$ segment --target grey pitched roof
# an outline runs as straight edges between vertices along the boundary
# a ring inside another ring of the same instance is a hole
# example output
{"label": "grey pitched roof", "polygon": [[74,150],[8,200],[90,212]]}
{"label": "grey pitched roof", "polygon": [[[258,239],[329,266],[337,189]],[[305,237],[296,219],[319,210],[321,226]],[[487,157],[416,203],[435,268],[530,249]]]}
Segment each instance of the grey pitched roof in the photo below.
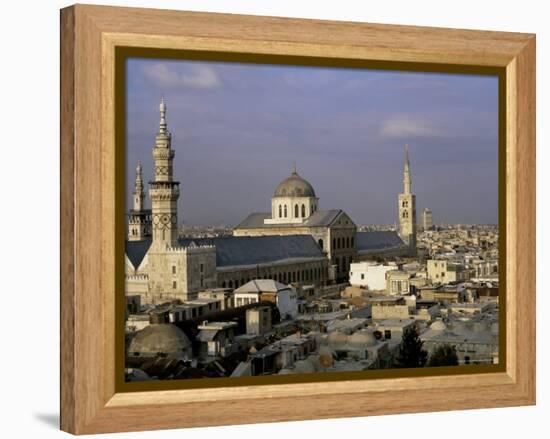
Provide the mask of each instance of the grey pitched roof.
{"label": "grey pitched roof", "polygon": [[216,245],[217,260],[216,263],[218,267],[241,266],[248,266],[300,258],[323,258],[324,256],[321,250],[313,238],[309,235],[289,235],[287,236],[268,236],[250,237],[246,236],[238,237],[233,236],[223,237],[192,239],[188,238],[178,240],[181,245],[186,246],[194,242],[198,245]]}
{"label": "grey pitched roof", "polygon": [[367,232],[357,232],[356,239],[356,247],[359,252],[382,250],[393,248],[398,248],[406,245],[396,231],[371,231]]}
{"label": "grey pitched roof", "polygon": [[335,209],[331,210],[319,210],[313,213],[303,224],[310,227],[319,226],[327,226],[333,223],[336,219],[343,211],[339,209]]}
{"label": "grey pitched roof", "polygon": [[243,228],[252,228],[269,227],[269,225],[264,225],[264,219],[270,218],[272,214],[265,212],[256,212],[249,215],[240,223],[235,227],[236,229]]}
{"label": "grey pitched roof", "polygon": [[334,222],[334,221],[343,211],[339,209],[335,209],[331,210],[319,210],[313,213],[307,220],[300,224],[264,224],[265,219],[271,218],[271,213],[267,212],[259,212],[251,214],[235,227],[237,229],[262,228],[275,228],[283,226],[288,227],[303,227],[301,226],[311,227],[328,226]]}
{"label": "grey pitched roof", "polygon": [[235,293],[258,293],[265,292],[276,293],[283,290],[289,290],[289,286],[276,281],[271,279],[253,279],[235,290]]}
{"label": "grey pitched roof", "polygon": [[126,254],[133,266],[137,269],[141,263],[147,252],[152,242],[152,239],[144,239],[146,240],[134,241],[126,241],[125,250]]}

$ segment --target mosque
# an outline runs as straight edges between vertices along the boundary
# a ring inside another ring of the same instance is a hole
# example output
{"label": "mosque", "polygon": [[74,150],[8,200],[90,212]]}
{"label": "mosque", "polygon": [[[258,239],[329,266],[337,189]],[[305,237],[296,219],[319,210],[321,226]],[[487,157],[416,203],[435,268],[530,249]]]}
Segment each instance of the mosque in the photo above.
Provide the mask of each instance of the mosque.
{"label": "mosque", "polygon": [[191,239],[179,237],[177,203],[180,193],[179,182],[173,179],[173,159],[175,155],[166,121],[166,105],[163,99],[160,104],[160,122],[153,152],[155,167],[154,180],[148,184],[151,209],[146,209],[141,164],[137,164],[132,208],[128,213],[127,239],[125,249],[126,295],[141,295],[142,303],[154,303],[171,299],[191,300],[196,298],[199,291],[221,288],[235,289],[253,279],[270,279],[311,289],[326,285],[347,281],[350,263],[380,257],[414,255],[416,250],[416,207],[415,196],[411,191],[411,179],[408,152],[406,148],[403,178],[403,193],[398,196],[399,232],[389,231],[359,232],[355,223],[345,211],[338,209],[320,210],[319,198],[312,185],[298,174],[296,167],[276,188],[271,199],[271,212],[253,212],[234,228],[233,236]]}

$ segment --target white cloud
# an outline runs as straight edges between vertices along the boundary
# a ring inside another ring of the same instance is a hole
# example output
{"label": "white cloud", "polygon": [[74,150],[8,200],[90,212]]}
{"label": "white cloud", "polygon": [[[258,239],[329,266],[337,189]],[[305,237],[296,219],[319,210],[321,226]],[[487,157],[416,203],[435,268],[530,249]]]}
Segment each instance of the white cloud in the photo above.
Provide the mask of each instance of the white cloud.
{"label": "white cloud", "polygon": [[221,86],[221,81],[214,69],[208,66],[201,65],[193,66],[188,69],[184,72],[180,72],[175,69],[170,67],[163,63],[156,63],[144,66],[143,71],[146,77],[153,81],[158,86],[166,88],[182,88],[205,89],[213,89]]}
{"label": "white cloud", "polygon": [[415,115],[410,115],[402,114],[390,117],[383,122],[380,132],[383,137],[392,138],[403,138],[426,137],[440,137],[442,134],[432,121],[426,118]]}

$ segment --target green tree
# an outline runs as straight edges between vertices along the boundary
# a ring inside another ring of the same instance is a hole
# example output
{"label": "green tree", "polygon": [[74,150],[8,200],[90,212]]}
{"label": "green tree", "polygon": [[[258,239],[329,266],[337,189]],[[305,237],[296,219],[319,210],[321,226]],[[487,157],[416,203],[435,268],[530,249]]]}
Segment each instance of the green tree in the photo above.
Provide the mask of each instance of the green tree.
{"label": "green tree", "polygon": [[428,362],[428,366],[432,367],[443,366],[453,366],[458,365],[458,358],[455,346],[448,344],[443,344],[438,346],[433,350],[431,354]]}
{"label": "green tree", "polygon": [[396,367],[401,368],[413,368],[425,366],[427,360],[428,352],[422,349],[422,347],[424,342],[419,338],[417,327],[413,326],[414,327],[406,329],[403,333],[398,355],[396,359]]}

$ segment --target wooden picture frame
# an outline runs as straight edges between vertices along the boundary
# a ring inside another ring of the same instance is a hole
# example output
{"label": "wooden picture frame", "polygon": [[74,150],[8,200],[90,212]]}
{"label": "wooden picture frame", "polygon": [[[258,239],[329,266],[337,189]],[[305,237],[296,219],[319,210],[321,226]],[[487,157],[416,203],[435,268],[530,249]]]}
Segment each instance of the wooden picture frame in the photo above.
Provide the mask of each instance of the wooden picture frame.
{"label": "wooden picture frame", "polygon": [[[142,9],[77,5],[61,10],[61,429],[76,434],[283,421],[535,404],[535,35],[448,29]],[[506,355],[501,371],[458,375],[445,370],[437,375],[338,381],[328,386],[323,381],[155,391],[119,392],[115,380],[116,352],[115,203],[116,150],[115,109],[115,52],[120,46],[210,52],[362,60],[378,63],[390,62],[411,69],[427,64],[500,69],[505,80],[505,129],[505,167],[500,174],[505,180],[504,202],[506,295],[504,326]],[[254,418],[238,416],[254,406]]]}

